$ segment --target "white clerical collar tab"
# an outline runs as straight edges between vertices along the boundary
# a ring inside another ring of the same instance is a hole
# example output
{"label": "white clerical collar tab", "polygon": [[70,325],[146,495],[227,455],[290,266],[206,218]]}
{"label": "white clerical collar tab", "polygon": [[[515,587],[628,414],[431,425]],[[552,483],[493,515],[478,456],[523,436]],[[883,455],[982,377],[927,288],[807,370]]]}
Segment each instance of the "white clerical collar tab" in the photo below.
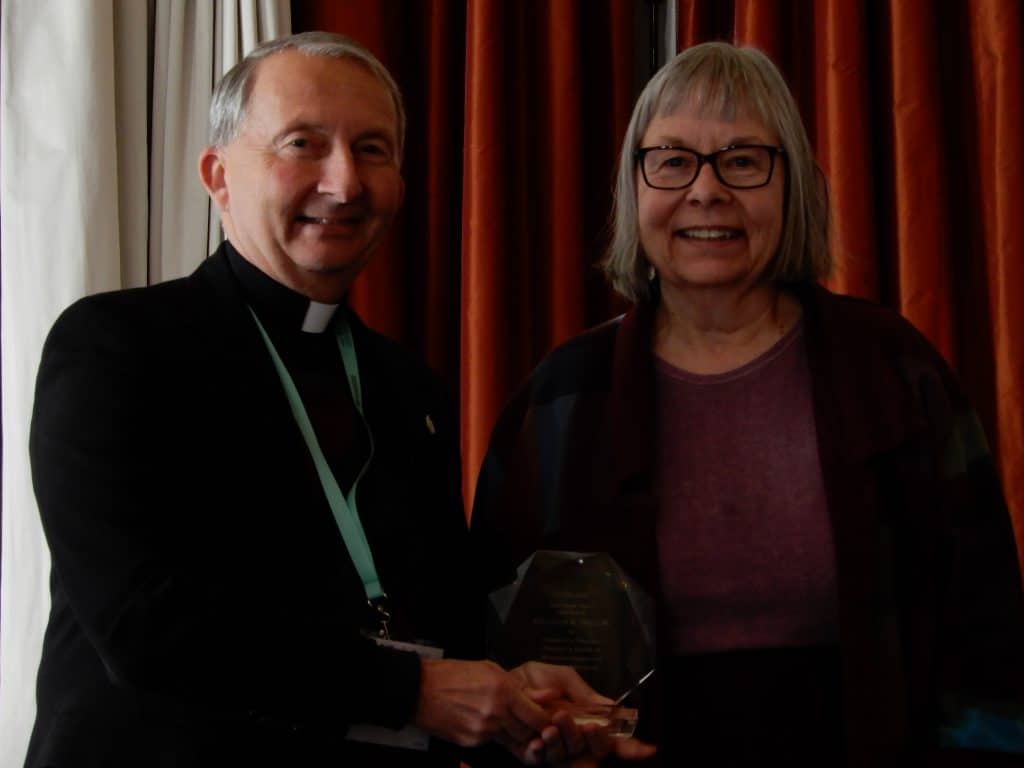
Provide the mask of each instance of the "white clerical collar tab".
{"label": "white clerical collar tab", "polygon": [[337,304],[325,304],[310,300],[303,322],[301,330],[310,333],[321,333],[326,329],[339,305]]}

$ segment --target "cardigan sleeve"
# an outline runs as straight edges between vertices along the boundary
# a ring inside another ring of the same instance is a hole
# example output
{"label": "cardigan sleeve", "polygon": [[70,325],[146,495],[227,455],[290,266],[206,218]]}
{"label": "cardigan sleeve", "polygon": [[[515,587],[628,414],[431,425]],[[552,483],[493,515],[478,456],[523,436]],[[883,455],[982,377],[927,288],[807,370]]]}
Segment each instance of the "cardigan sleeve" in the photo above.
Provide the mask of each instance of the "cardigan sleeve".
{"label": "cardigan sleeve", "polygon": [[938,376],[918,376],[916,391],[932,432],[939,521],[948,526],[948,572],[939,576],[943,603],[940,607],[938,652],[939,744],[947,749],[946,762],[960,758],[970,761],[984,760],[977,751],[993,754],[1024,754],[1024,594],[1012,526],[993,458],[979,420],[945,366],[938,363]]}
{"label": "cardigan sleeve", "polygon": [[957,411],[940,459],[940,475],[945,492],[942,500],[951,507],[953,557],[945,616],[946,644],[944,658],[944,684],[940,693],[942,712],[940,740],[945,746],[1024,754],[1024,601],[1021,594],[1021,579],[1011,523],[994,464],[977,416],[967,408]]}

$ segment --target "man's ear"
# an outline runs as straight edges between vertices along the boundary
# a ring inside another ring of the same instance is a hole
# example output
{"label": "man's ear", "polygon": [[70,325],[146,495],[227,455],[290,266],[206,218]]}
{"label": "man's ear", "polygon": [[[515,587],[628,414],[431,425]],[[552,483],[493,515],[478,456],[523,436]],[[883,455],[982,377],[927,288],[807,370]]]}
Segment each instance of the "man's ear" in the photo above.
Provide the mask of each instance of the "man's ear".
{"label": "man's ear", "polygon": [[198,174],[201,182],[215,204],[221,212],[229,211],[229,195],[226,180],[226,167],[222,156],[223,148],[208,146],[200,153],[198,161]]}

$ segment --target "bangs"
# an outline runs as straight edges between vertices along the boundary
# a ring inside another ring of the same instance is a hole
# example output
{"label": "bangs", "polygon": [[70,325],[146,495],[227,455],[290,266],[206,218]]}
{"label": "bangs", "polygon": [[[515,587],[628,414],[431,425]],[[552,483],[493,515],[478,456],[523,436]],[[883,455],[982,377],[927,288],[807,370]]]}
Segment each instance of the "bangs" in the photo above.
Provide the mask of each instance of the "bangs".
{"label": "bangs", "polygon": [[666,116],[683,107],[688,108],[699,119],[708,119],[732,122],[740,118],[754,119],[776,134],[780,133],[776,120],[772,119],[774,112],[769,84],[752,76],[751,70],[732,57],[709,56],[689,62],[689,66],[679,67],[664,84],[654,112],[659,116]]}

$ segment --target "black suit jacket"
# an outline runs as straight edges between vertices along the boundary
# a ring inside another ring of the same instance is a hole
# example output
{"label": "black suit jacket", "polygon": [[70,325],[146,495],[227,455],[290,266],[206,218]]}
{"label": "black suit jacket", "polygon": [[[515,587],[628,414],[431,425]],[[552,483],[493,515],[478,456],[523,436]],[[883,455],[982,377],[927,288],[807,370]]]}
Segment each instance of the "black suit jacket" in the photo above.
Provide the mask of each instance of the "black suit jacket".
{"label": "black suit jacket", "polygon": [[[343,740],[348,723],[366,721],[399,727],[413,715],[420,671],[416,657],[377,647],[361,634],[366,615],[364,591],[311,469],[311,459],[222,248],[191,276],[152,287],[102,294],[77,301],[58,319],[45,344],[38,378],[30,444],[33,480],[52,559],[52,606],[38,678],[38,709],[27,766],[299,765],[345,756],[348,764],[446,763],[449,756],[367,749]],[[437,378],[392,342],[366,329],[351,317],[376,454],[359,488],[359,510],[394,616],[395,635],[441,644],[449,656],[475,654],[476,601],[462,573],[466,528],[461,504],[457,422]]]}

